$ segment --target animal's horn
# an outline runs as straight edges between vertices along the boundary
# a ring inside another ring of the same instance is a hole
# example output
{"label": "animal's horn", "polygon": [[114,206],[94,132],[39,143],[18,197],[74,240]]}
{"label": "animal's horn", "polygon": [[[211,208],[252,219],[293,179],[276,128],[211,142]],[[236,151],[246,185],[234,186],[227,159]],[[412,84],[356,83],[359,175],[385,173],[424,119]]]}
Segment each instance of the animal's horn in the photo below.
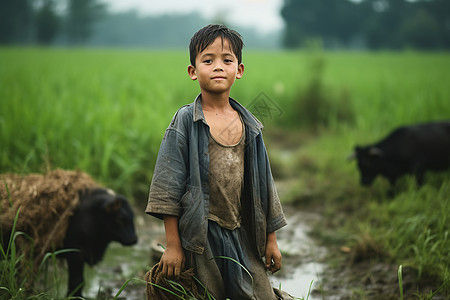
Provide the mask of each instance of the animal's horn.
{"label": "animal's horn", "polygon": [[105,210],[109,213],[114,212],[119,210],[122,204],[119,198],[115,197],[114,198],[113,200],[108,202],[105,206]]}

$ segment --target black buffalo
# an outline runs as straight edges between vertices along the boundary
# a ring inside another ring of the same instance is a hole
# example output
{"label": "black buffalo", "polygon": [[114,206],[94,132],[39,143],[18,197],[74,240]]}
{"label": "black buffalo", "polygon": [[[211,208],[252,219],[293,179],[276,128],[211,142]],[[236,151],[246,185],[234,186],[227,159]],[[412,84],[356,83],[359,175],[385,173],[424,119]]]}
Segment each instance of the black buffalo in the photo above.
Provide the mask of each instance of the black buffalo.
{"label": "black buffalo", "polygon": [[84,283],[83,271],[84,269],[84,264],[94,265],[101,261],[109,243],[112,241],[118,242],[125,246],[129,246],[137,243],[137,236],[135,231],[133,219],[134,217],[133,212],[128,202],[123,196],[115,194],[108,189],[98,188],[82,192],[80,196],[80,202],[70,219],[64,242],[64,249],[77,249],[77,251],[70,251],[61,255],[67,260],[69,277],[68,280],[68,295],[78,296],[82,297],[82,290]]}
{"label": "black buffalo", "polygon": [[426,171],[442,171],[450,168],[450,122],[445,121],[443,122],[438,122],[400,127],[391,132],[388,136],[375,144],[364,146],[356,146],[354,152],[350,157],[357,159],[358,167],[360,172],[362,185],[370,185],[378,174],[387,178],[393,187],[398,178],[408,173],[414,175],[419,186],[423,183],[424,175]]}

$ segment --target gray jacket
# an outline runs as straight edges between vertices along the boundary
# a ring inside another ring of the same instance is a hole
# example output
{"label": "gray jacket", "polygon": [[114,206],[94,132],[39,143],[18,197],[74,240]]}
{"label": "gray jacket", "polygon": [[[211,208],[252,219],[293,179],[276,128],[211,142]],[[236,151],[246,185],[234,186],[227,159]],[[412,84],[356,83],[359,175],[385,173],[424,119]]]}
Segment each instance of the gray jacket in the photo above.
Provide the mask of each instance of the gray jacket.
{"label": "gray jacket", "polygon": [[[201,106],[201,94],[192,103],[184,106],[177,111],[165,133],[160,147],[150,188],[148,203],[145,212],[162,219],[165,214],[179,217],[179,231],[182,245],[185,249],[199,254],[203,253],[206,244],[208,225],[209,201],[209,186],[208,182],[209,168],[209,161],[208,146],[210,133]],[[230,104],[242,117],[245,127],[246,140],[245,151],[243,204],[243,209],[247,211],[251,217],[249,222],[259,255],[263,258],[265,251],[267,234],[287,225],[280,203],[272,176],[267,153],[263,140],[261,130],[263,126],[252,114],[235,100],[230,97]]]}

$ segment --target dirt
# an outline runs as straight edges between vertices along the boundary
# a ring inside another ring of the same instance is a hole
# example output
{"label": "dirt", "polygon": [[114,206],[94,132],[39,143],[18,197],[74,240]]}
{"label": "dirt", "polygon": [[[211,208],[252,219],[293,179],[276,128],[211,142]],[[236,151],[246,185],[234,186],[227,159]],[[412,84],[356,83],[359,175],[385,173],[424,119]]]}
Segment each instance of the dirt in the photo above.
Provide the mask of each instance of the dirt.
{"label": "dirt", "polygon": [[[323,299],[338,299],[342,300],[353,299],[374,299],[395,300],[400,299],[401,295],[398,277],[398,266],[394,264],[386,262],[372,261],[370,260],[348,265],[342,264],[334,268],[328,268],[322,275],[322,281],[319,288],[314,291],[314,295],[321,295]],[[423,297],[428,291],[430,296],[432,290],[437,290],[436,281],[432,278],[423,278],[419,283],[417,280],[417,271],[410,267],[402,268],[402,279],[403,295],[404,299],[449,299],[444,295],[435,295],[431,298],[421,298],[416,294],[419,290]]]}
{"label": "dirt", "polygon": [[[283,255],[282,261],[283,267],[278,273],[270,276],[273,286],[279,288],[279,287],[293,296],[306,298],[311,291],[318,287],[321,277],[322,272],[326,267],[325,259],[327,254],[327,249],[321,246],[314,240],[310,237],[309,233],[312,229],[311,225],[321,216],[313,212],[300,211],[288,206],[284,206],[284,211],[289,225],[277,231],[277,238],[279,247]],[[314,295],[309,295],[310,300],[318,299]]]}

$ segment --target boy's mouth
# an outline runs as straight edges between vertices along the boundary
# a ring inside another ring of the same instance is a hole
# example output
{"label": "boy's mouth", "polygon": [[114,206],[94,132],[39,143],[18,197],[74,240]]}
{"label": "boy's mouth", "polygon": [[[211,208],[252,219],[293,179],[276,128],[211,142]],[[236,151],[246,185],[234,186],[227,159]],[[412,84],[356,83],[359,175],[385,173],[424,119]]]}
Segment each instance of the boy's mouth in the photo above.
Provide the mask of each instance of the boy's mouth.
{"label": "boy's mouth", "polygon": [[222,76],[221,76],[217,76],[212,78],[214,80],[224,80],[227,78]]}

